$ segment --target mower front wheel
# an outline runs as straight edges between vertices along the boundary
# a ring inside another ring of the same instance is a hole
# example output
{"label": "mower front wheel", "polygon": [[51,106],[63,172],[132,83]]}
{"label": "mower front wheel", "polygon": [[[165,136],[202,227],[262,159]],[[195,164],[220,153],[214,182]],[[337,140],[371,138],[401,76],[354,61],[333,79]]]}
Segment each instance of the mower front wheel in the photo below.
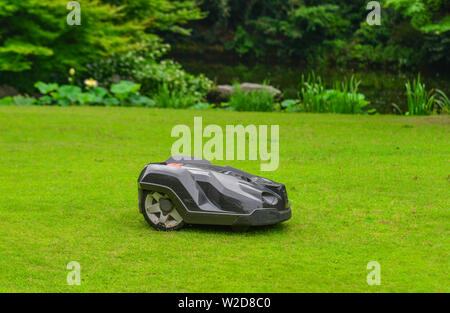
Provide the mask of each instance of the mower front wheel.
{"label": "mower front wheel", "polygon": [[178,212],[175,207],[169,196],[161,193],[150,191],[144,191],[143,196],[143,205],[144,203],[143,213],[144,217],[149,224],[151,226],[157,230],[164,231],[168,231],[177,230],[183,227],[184,223],[183,219]]}

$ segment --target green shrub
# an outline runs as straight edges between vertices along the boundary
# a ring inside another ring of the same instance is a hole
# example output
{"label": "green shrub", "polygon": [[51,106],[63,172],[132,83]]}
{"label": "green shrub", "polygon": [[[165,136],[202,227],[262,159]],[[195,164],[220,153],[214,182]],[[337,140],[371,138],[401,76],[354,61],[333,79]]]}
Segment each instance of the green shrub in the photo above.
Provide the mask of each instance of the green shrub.
{"label": "green shrub", "polygon": [[264,88],[259,91],[245,92],[242,89],[239,84],[234,84],[234,92],[231,96],[228,103],[226,105],[229,109],[239,111],[274,111],[274,95]]}
{"label": "green shrub", "polygon": [[143,94],[151,96],[165,91],[160,90],[161,86],[166,86],[175,97],[181,96],[186,99],[176,106],[183,107],[190,106],[202,101],[206,96],[207,92],[212,88],[213,84],[210,80],[203,75],[194,76],[184,71],[179,63],[171,60],[161,60],[161,57],[167,53],[170,47],[169,45],[163,44],[158,40],[150,40],[140,43],[138,48],[129,52],[115,54],[108,58],[93,62],[87,65],[89,75],[106,84],[111,83],[114,78],[124,79],[139,82],[142,86],[141,91]]}

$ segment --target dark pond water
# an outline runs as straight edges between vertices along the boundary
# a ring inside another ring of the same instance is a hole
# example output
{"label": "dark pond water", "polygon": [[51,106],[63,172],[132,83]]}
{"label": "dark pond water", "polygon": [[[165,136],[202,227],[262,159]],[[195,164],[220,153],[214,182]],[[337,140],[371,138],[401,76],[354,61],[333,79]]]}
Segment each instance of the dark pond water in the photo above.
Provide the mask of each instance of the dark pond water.
{"label": "dark pond water", "polygon": [[[395,113],[391,104],[396,103],[404,112],[407,107],[406,101],[405,84],[408,80],[412,80],[417,77],[417,72],[392,72],[382,71],[327,68],[323,69],[305,68],[304,66],[288,65],[250,64],[235,63],[228,61],[222,62],[212,59],[206,59],[201,56],[181,57],[174,55],[175,59],[182,64],[187,71],[196,74],[203,73],[218,84],[230,84],[234,81],[262,83],[265,81],[282,91],[285,98],[296,98],[302,74],[306,75],[312,71],[320,75],[328,88],[336,81],[340,81],[344,77],[349,77],[353,74],[361,83],[359,89],[371,103],[369,108],[376,108],[379,113]],[[425,83],[427,89],[436,88],[440,89],[450,96],[450,74],[443,69],[442,73],[431,72],[421,73],[421,81]]]}

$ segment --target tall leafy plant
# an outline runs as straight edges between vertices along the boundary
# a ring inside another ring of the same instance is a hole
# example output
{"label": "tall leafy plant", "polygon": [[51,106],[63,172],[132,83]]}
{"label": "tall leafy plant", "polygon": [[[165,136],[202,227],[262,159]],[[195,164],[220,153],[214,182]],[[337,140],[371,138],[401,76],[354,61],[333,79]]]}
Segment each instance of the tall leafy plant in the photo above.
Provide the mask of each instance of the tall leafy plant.
{"label": "tall leafy plant", "polygon": [[431,92],[427,92],[426,89],[425,84],[421,83],[419,73],[417,80],[415,78],[412,84],[409,80],[405,85],[407,97],[408,110],[407,115],[430,115],[433,111],[433,106],[435,101],[434,97]]}
{"label": "tall leafy plant", "polygon": [[299,93],[299,111],[308,112],[325,112],[351,114],[356,114],[363,113],[363,109],[369,104],[364,95],[358,92],[358,88],[360,83],[353,75],[349,79],[345,78],[342,82],[335,82],[333,89],[327,89],[322,81],[321,77],[312,73],[306,77],[302,75],[301,87]]}
{"label": "tall leafy plant", "polygon": [[274,95],[269,91],[264,88],[260,90],[256,90],[249,92],[243,91],[239,84],[234,84],[234,92],[231,96],[227,105],[230,109],[238,111],[274,111]]}

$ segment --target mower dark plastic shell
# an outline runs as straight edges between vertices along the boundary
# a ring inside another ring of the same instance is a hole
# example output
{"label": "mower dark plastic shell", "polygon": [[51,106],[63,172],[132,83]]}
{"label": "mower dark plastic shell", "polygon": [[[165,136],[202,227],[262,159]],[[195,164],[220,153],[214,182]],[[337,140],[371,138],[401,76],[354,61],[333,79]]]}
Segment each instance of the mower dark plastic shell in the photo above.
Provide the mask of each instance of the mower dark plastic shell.
{"label": "mower dark plastic shell", "polygon": [[186,224],[204,224],[246,226],[253,226],[274,224],[288,220],[291,216],[291,210],[284,185],[258,176],[253,175],[228,166],[219,166],[213,165],[207,160],[193,160],[188,157],[169,158],[163,163],[151,163],[146,166],[141,173],[138,180],[139,203],[140,213],[144,211],[143,191],[155,191],[167,194]]}

